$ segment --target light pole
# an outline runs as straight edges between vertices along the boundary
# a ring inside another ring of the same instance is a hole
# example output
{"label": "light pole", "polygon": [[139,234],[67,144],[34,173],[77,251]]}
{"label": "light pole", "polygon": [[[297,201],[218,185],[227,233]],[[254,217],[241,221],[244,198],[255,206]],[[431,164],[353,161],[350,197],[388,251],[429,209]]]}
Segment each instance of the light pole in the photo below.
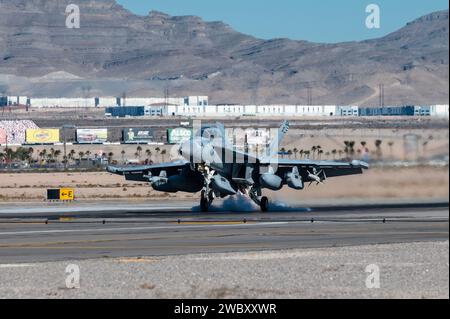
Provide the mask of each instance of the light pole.
{"label": "light pole", "polygon": [[68,159],[67,156],[67,142],[66,133],[66,129],[76,129],[76,126],[72,125],[64,124],[62,127],[63,134],[64,156],[64,170],[67,170]]}

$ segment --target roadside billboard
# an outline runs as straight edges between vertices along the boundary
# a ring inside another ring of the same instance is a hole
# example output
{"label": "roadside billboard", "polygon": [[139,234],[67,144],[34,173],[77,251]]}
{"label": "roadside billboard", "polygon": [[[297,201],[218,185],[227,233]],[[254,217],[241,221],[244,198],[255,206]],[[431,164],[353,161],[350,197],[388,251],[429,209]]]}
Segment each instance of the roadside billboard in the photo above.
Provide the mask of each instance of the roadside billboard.
{"label": "roadside billboard", "polygon": [[76,133],[77,137],[77,142],[80,144],[101,144],[107,142],[108,136],[108,129],[104,128],[106,129],[77,129]]}
{"label": "roadside billboard", "polygon": [[27,129],[26,132],[26,143],[29,144],[50,144],[59,143],[60,141],[60,130],[58,129]]}
{"label": "roadside billboard", "polygon": [[128,144],[149,143],[153,143],[154,141],[154,132],[152,129],[144,128],[128,128],[123,130],[123,142]]}
{"label": "roadside billboard", "polygon": [[7,142],[7,134],[5,130],[0,128],[0,144],[5,145]]}
{"label": "roadside billboard", "polygon": [[247,143],[250,145],[265,145],[269,143],[270,137],[270,130],[268,129],[250,129],[245,131],[245,132],[247,136]]}
{"label": "roadside billboard", "polygon": [[170,144],[179,144],[185,142],[185,141],[190,139],[193,134],[193,130],[191,129],[185,128],[179,127],[181,128],[170,129],[169,128],[167,132],[168,142]]}

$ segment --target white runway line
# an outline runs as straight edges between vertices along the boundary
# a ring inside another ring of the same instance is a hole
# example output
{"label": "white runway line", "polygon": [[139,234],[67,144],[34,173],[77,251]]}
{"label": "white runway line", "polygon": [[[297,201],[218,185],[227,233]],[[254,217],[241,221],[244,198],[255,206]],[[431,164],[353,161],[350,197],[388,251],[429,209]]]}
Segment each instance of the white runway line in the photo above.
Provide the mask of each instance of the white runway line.
{"label": "white runway line", "polygon": [[88,207],[49,207],[27,208],[20,207],[18,208],[14,208],[0,209],[0,214],[15,214],[19,215],[24,214],[31,214],[54,213],[96,213],[105,211],[112,212],[119,212],[123,211],[132,212],[138,212],[144,210],[150,212],[156,211],[173,210],[182,210],[191,211],[192,207],[170,206],[132,206],[134,207],[126,206],[112,206]]}
{"label": "white runway line", "polygon": [[15,235],[22,235],[45,234],[75,233],[92,232],[108,232],[129,231],[150,230],[173,229],[184,229],[207,228],[215,228],[238,227],[242,227],[269,226],[291,224],[306,223],[304,222],[269,222],[265,223],[244,223],[240,224],[218,225],[211,224],[203,225],[191,225],[185,226],[181,225],[171,226],[141,227],[115,228],[104,228],[98,229],[94,228],[88,229],[69,229],[53,230],[31,231],[4,232],[0,232],[0,236]]}
{"label": "white runway line", "polygon": [[38,265],[34,264],[0,264],[0,269],[15,268],[24,268],[35,267]]}

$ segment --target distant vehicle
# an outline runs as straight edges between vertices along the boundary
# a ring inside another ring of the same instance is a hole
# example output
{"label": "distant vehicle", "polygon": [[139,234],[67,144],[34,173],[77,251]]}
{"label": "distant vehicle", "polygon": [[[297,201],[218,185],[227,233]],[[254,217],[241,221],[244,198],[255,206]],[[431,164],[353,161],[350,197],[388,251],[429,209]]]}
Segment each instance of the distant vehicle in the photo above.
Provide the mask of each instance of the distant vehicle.
{"label": "distant vehicle", "polygon": [[201,192],[200,206],[203,212],[207,212],[210,206],[216,198],[223,198],[240,193],[250,197],[264,211],[269,211],[269,198],[261,195],[264,189],[275,191],[281,190],[285,185],[296,190],[303,190],[306,183],[323,183],[327,178],[347,175],[362,174],[364,169],[369,169],[368,164],[362,161],[342,162],[306,160],[287,160],[278,158],[278,146],[289,129],[289,124],[286,120],[278,130],[277,136],[270,145],[264,156],[256,156],[247,152],[239,152],[232,146],[228,144],[223,124],[218,124],[214,127],[205,128],[189,140],[180,144],[179,153],[185,160],[176,162],[154,165],[131,167],[122,167],[108,166],[107,170],[111,173],[124,176],[127,180],[143,182],[148,182],[157,191],[172,193],[181,192],[194,193]]}

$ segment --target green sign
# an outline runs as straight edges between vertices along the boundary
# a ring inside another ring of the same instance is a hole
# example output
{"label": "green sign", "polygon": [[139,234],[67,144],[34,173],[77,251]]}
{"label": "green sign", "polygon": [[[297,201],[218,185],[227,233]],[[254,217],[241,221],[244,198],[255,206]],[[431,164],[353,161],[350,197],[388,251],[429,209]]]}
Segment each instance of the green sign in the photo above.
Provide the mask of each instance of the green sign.
{"label": "green sign", "polygon": [[192,129],[184,128],[176,128],[174,129],[168,129],[167,136],[168,134],[168,143],[171,144],[178,144],[182,143],[191,138],[193,134],[193,130]]}

